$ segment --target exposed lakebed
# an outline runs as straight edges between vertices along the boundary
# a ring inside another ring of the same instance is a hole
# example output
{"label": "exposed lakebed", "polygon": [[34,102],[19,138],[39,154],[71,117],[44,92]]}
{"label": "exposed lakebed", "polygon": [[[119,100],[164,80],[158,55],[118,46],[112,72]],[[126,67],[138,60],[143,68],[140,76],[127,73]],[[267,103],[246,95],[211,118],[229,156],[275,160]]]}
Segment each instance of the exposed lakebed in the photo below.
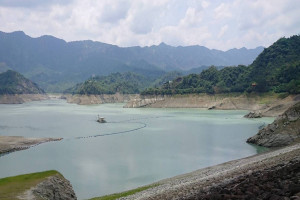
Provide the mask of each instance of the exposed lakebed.
{"label": "exposed lakebed", "polygon": [[[67,103],[63,100],[48,100],[44,101],[27,103],[18,105],[0,105],[0,135],[5,135],[31,137],[64,137],[62,141],[46,143],[23,151],[16,152],[0,157],[0,177],[4,177],[27,173],[54,169],[60,172],[71,182],[78,198],[83,199],[131,189],[166,178],[216,164],[256,154],[259,149],[246,143],[247,138],[256,134],[261,126],[272,122],[274,118],[250,119],[242,118],[248,111],[229,111],[190,109],[166,109],[144,108],[138,109],[122,108],[123,104],[109,104],[82,106]],[[106,119],[108,123],[100,124],[96,122],[98,114]]]}

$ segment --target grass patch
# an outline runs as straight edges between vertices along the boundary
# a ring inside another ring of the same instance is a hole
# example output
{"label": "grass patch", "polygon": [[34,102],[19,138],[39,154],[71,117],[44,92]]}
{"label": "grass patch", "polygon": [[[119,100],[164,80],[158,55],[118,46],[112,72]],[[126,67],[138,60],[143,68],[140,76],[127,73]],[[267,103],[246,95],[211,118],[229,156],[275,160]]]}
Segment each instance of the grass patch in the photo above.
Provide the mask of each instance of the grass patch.
{"label": "grass patch", "polygon": [[17,176],[4,178],[0,179],[0,199],[4,199],[17,200],[17,196],[21,195],[23,193],[27,190],[41,182],[46,178],[50,176],[52,176],[58,174],[62,176],[60,173],[54,170],[50,170],[52,171],[39,172],[30,174],[20,175]]}
{"label": "grass patch", "polygon": [[100,197],[96,197],[89,200],[114,200],[119,198],[124,197],[135,194],[142,191],[158,186],[160,184],[155,184],[153,185],[152,185],[141,187],[131,190],[119,193],[117,193],[113,194]]}

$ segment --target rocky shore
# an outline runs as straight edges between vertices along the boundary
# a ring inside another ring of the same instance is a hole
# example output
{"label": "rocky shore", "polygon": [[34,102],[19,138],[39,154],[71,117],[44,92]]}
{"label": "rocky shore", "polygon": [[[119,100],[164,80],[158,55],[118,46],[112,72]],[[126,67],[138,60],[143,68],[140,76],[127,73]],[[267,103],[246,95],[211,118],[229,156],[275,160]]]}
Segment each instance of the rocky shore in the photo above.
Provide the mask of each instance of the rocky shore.
{"label": "rocky shore", "polygon": [[260,116],[269,116],[273,117],[281,114],[291,106],[300,101],[300,95],[290,95],[284,98],[281,98],[277,95],[256,95],[234,94],[217,94],[213,95],[201,94],[192,94],[190,95],[162,96],[139,96],[136,98],[129,101],[124,107],[129,108],[149,107],[154,108],[203,108],[208,109],[231,110],[247,110],[255,112],[260,113]]}
{"label": "rocky shore", "polygon": [[18,94],[10,95],[4,94],[6,95],[0,95],[0,104],[21,104],[27,102],[35,101],[39,101],[49,99],[48,95],[44,94]]}
{"label": "rocky shore", "polygon": [[300,142],[300,102],[298,102],[287,110],[281,115],[278,116],[275,120],[275,121],[259,131],[257,134],[247,140],[248,143],[251,143],[267,147],[279,147],[288,145],[293,143]]}
{"label": "rocky shore", "polygon": [[121,199],[126,200],[155,200],[184,199],[188,200],[201,199],[300,199],[300,144],[295,145],[286,147],[250,157],[232,161],[218,165],[198,170],[193,172],[157,182],[157,186],[149,189]]}
{"label": "rocky shore", "polygon": [[25,138],[21,136],[0,136],[0,157],[2,153],[3,154],[21,150],[27,149],[31,147],[35,146],[39,144],[47,142],[56,141],[62,140],[62,138]]}

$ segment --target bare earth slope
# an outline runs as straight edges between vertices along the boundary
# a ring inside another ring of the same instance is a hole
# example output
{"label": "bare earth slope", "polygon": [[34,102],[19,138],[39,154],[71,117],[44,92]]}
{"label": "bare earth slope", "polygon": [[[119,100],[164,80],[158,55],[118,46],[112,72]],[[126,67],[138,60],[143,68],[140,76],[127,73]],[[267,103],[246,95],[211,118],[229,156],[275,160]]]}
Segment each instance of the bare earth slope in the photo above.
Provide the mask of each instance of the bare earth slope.
{"label": "bare earth slope", "polygon": [[99,104],[108,103],[122,103],[127,102],[133,99],[137,98],[138,95],[132,94],[122,94],[117,93],[117,94],[108,95],[110,94],[97,95],[74,95],[66,94],[60,97],[63,99],[66,99],[68,103],[75,103],[81,105]]}
{"label": "bare earth slope", "polygon": [[260,111],[262,114],[262,116],[277,116],[285,111],[285,110],[299,101],[300,101],[300,95],[291,95],[285,98],[279,98],[278,95],[255,95],[233,94],[218,94],[214,95],[200,94],[194,94],[190,95],[163,96],[141,96],[128,102],[124,107],[131,108],[143,107],[162,108],[203,108],[210,109],[233,110],[241,110]]}

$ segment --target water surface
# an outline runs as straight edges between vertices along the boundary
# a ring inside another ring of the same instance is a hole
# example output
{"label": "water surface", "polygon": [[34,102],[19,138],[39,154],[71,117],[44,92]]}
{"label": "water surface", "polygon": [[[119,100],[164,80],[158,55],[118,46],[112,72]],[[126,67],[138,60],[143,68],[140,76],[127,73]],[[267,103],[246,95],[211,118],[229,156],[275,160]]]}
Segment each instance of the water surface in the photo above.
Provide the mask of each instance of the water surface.
{"label": "water surface", "polygon": [[[48,100],[39,102],[34,102],[17,105],[0,105],[0,135],[15,135],[29,137],[64,137],[63,141],[45,143],[29,149],[16,152],[0,157],[0,177],[4,177],[53,169],[62,173],[72,184],[79,199],[83,199],[123,191],[166,178],[216,164],[256,154],[258,149],[246,143],[247,138],[257,133],[259,127],[272,122],[274,118],[252,119],[242,118],[248,111],[227,111],[192,109],[156,109],[144,108],[138,109],[122,108],[123,104],[108,104],[84,106],[68,104],[63,100]],[[96,122],[97,115],[104,116],[108,123],[100,124]]]}

